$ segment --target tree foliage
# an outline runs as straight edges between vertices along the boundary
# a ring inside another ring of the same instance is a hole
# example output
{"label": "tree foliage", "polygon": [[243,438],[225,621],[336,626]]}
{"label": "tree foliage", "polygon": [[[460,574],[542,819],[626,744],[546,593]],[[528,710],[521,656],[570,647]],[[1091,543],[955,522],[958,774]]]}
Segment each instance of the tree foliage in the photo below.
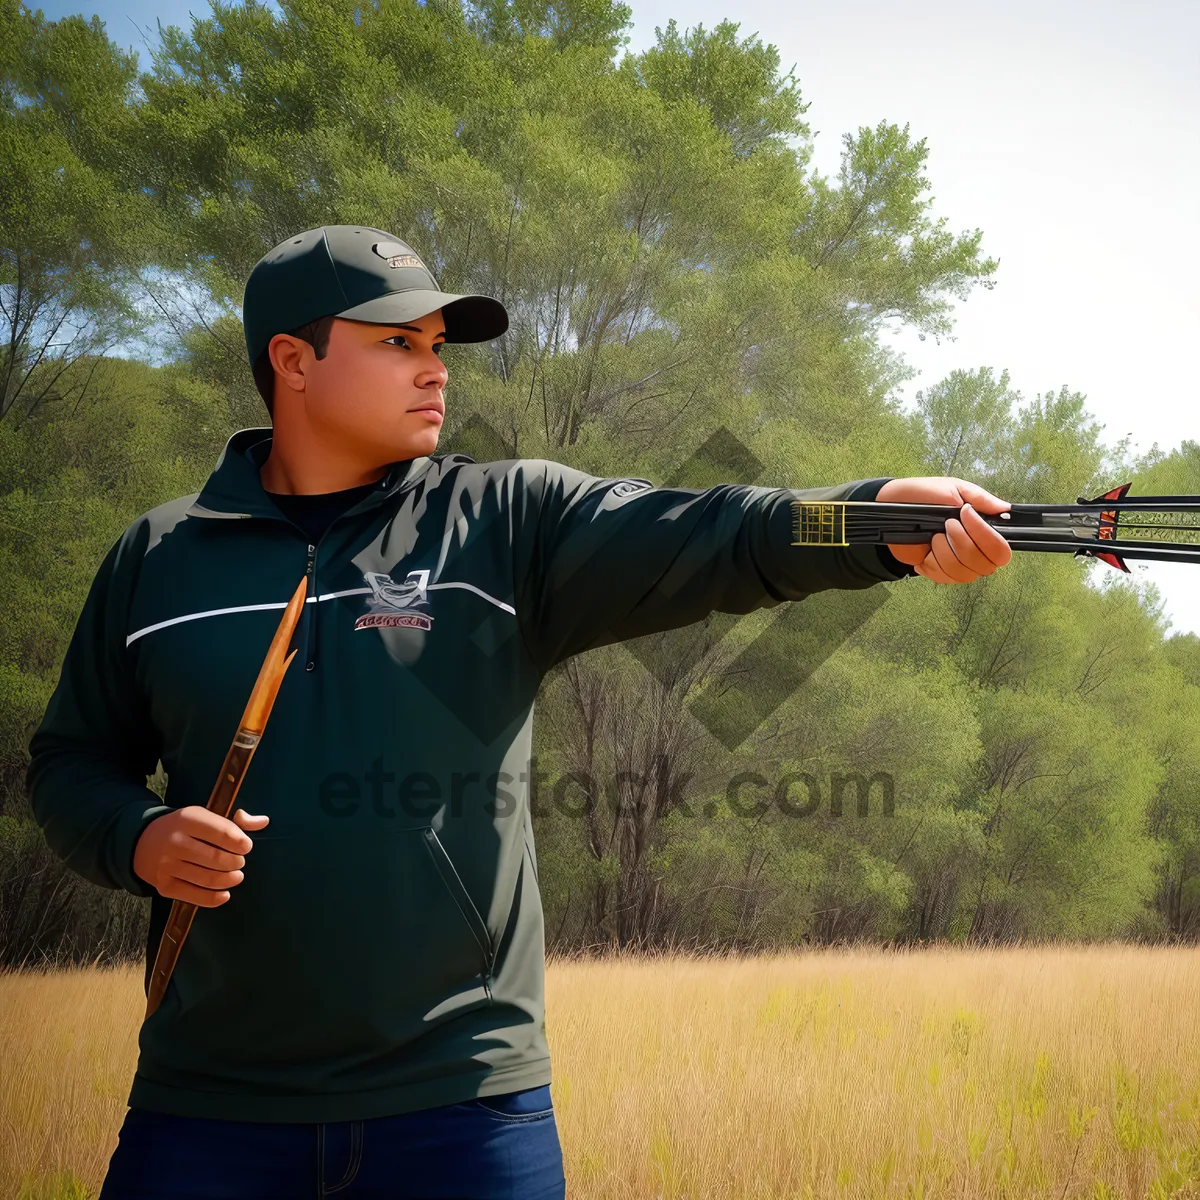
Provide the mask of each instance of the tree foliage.
{"label": "tree foliage", "polygon": [[[391,230],[417,247],[447,289],[495,294],[511,311],[511,330],[495,343],[449,347],[448,423],[441,447],[486,457],[550,457],[592,472],[698,487],[724,482],[801,487],[883,475],[950,474],[975,480],[1011,500],[1056,501],[1132,479],[1142,492],[1200,492],[1200,444],[1133,457],[1127,441],[1106,446],[1081,394],[1066,387],[1025,400],[1001,365],[954,372],[901,404],[901,387],[915,373],[879,336],[889,321],[938,337],[952,330],[954,304],[995,279],[980,230],[954,231],[933,211],[925,141],[891,119],[845,134],[836,179],[814,174],[801,83],[760,40],[729,21],[681,30],[673,19],[643,54],[626,53],[630,7],[609,1],[285,0],[280,8],[219,3],[188,31],[167,27],[146,71],[82,16],[53,20],[0,0],[0,546],[9,597],[0,634],[0,960],[137,953],[145,906],[67,877],[33,833],[21,788],[28,738],[45,705],[91,576],[109,544],[138,512],[201,487],[231,429],[267,422],[245,360],[239,305],[247,272],[277,242],[319,224],[358,223]],[[535,816],[548,939],[553,946],[715,944],[749,947],[859,938],[899,940],[1196,936],[1200,929],[1200,794],[1192,733],[1200,710],[1200,638],[1167,635],[1153,587],[1078,563],[1022,555],[997,576],[966,587],[884,586],[885,601],[830,656],[812,657],[848,599],[812,597],[790,621],[776,609],[708,621],[576,658],[545,680],[534,741],[550,780]],[[731,751],[698,718],[700,711],[746,712],[796,662],[815,666]],[[573,770],[592,781],[558,804],[553,784]],[[764,644],[772,657],[749,673],[741,656]],[[140,336],[144,362],[111,356]]]}

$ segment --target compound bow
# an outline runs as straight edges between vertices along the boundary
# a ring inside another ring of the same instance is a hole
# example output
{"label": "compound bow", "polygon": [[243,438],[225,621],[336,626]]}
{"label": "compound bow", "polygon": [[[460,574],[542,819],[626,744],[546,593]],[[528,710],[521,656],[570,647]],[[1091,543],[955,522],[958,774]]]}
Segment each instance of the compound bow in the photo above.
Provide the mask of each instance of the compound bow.
{"label": "compound bow", "polygon": [[[1013,504],[1007,513],[979,515],[1002,534],[1013,550],[1070,553],[1078,557],[1095,558],[1128,573],[1127,559],[1200,563],[1200,496],[1161,496],[1125,498],[1131,484],[1126,483],[1089,501],[1080,496],[1075,504]],[[793,546],[831,546],[857,544],[913,544],[927,542],[961,511],[953,506],[860,501],[793,501]],[[1119,530],[1137,531],[1134,538],[1117,536]]]}

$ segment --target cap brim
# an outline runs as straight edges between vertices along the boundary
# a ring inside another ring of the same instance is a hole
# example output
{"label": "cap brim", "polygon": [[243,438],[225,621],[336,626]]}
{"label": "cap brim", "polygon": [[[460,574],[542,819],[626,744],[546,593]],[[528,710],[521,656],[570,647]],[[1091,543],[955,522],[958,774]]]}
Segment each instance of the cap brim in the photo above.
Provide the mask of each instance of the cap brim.
{"label": "cap brim", "polygon": [[500,336],[507,331],[509,324],[507,312],[503,305],[493,298],[480,295],[460,295],[431,291],[409,291],[390,293],[334,314],[340,318],[387,325],[408,323],[441,308],[445,325],[447,342],[468,343],[487,341]]}

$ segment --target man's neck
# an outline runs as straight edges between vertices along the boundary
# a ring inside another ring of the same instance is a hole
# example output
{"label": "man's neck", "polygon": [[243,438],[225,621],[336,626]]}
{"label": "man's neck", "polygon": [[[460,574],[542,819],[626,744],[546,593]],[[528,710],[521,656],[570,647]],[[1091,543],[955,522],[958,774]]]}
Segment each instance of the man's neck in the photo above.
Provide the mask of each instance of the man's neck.
{"label": "man's neck", "polygon": [[272,438],[271,449],[259,472],[263,489],[269,493],[301,495],[334,493],[376,482],[386,475],[388,465],[361,461],[348,453],[322,446],[317,453],[307,446],[291,446],[285,441],[281,443],[276,430]]}

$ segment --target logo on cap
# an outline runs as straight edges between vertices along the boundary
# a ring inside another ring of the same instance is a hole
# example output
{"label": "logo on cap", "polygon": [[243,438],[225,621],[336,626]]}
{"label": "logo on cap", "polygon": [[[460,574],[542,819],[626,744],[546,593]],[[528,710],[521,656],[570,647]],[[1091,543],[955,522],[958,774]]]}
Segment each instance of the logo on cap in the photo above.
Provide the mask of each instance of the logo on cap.
{"label": "logo on cap", "polygon": [[372,245],[372,250],[379,256],[385,260],[390,268],[411,267],[425,269],[425,264],[405,245],[395,242],[379,242]]}

